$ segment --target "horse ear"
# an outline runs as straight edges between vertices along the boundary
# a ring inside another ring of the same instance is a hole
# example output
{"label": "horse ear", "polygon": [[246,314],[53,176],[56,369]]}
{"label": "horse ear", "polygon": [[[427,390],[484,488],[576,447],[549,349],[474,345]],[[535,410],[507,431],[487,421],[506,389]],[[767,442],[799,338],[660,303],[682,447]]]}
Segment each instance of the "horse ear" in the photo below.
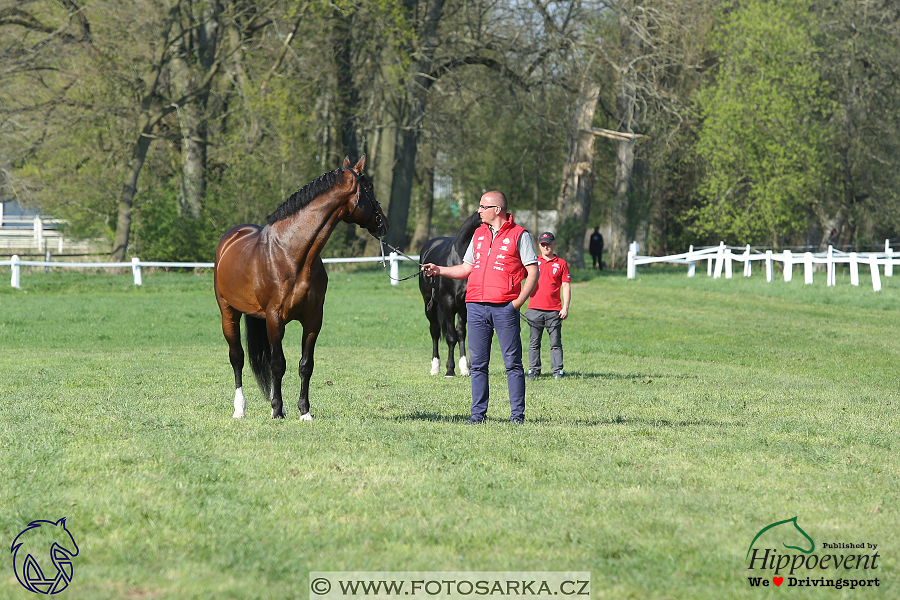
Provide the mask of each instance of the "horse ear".
{"label": "horse ear", "polygon": [[354,169],[358,174],[362,175],[363,171],[365,167],[366,160],[366,156],[364,153],[354,167]]}
{"label": "horse ear", "polygon": [[351,163],[349,157],[350,156],[345,156],[345,158],[342,165],[342,169],[344,167],[348,167]]}

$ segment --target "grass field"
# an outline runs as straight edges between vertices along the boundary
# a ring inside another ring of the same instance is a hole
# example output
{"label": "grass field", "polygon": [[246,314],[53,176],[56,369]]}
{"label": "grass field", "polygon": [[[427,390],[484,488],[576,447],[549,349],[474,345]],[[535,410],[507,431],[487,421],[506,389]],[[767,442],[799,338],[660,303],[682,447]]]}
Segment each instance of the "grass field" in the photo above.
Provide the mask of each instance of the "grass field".
{"label": "grass field", "polygon": [[[511,427],[502,364],[495,348],[489,421],[483,427],[463,427],[471,401],[468,378],[429,377],[430,339],[415,281],[392,287],[381,270],[332,271],[311,389],[313,423],[301,422],[296,408],[299,325],[287,326],[286,421],[271,421],[267,402],[248,382],[248,419],[232,420],[233,381],[209,274],[144,273],[144,287],[135,289],[128,274],[22,273],[22,291],[8,288],[8,270],[0,272],[0,465],[0,540],[11,541],[31,520],[65,518],[80,550],[65,598],[308,598],[309,571],[591,571],[593,598],[675,599],[900,597],[900,439],[900,277],[887,279],[877,295],[864,275],[857,289],[841,274],[836,288],[794,280],[685,278],[683,270],[641,268],[638,279],[576,272],[570,316],[563,327],[567,380],[540,379],[527,387],[527,425]],[[878,569],[802,572],[804,577],[879,579],[880,587],[863,589],[750,587],[749,574],[771,579],[772,571],[748,570],[747,549],[762,527],[795,516],[821,555],[853,552],[819,549],[822,543],[878,543]],[[0,598],[33,597],[17,583],[9,554],[0,569]]]}

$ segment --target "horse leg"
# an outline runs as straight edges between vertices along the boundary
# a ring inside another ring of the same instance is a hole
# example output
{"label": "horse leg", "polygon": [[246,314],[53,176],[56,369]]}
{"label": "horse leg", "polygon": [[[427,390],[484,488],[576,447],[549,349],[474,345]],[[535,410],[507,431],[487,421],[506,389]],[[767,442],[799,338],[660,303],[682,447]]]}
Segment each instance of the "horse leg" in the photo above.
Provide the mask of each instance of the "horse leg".
{"label": "horse leg", "polygon": [[241,313],[230,306],[220,306],[222,314],[222,325],[224,336],[229,346],[229,358],[234,372],[235,386],[234,411],[233,418],[245,418],[246,401],[242,391],[242,371],[244,363],[244,354],[240,339],[240,323]]}
{"label": "horse leg", "polygon": [[284,418],[285,414],[282,399],[282,382],[286,369],[286,360],[283,351],[282,341],[284,336],[285,327],[279,318],[268,314],[266,321],[268,338],[272,353],[271,363],[272,383],[272,396],[271,400],[272,412],[272,418]]}
{"label": "horse leg", "polygon": [[456,329],[455,324],[455,311],[450,303],[444,305],[443,309],[443,313],[445,321],[445,336],[448,347],[447,366],[445,377],[455,377],[455,370],[454,349],[457,343]]}
{"label": "horse leg", "polygon": [[321,327],[321,319],[317,328],[308,328],[304,325],[303,336],[303,345],[302,356],[299,365],[299,374],[301,381],[301,387],[300,396],[298,402],[298,407],[301,413],[301,420],[308,421],[313,419],[310,413],[309,392],[309,385],[314,366],[314,352],[316,340]]}
{"label": "horse leg", "polygon": [[456,330],[458,347],[460,356],[459,361],[460,375],[469,377],[470,373],[466,356],[465,344],[466,334],[466,311],[464,303],[457,314],[457,325]]}
{"label": "horse leg", "polygon": [[430,375],[438,375],[440,368],[439,348],[440,330],[440,324],[436,315],[431,314],[427,314],[430,324],[430,333],[433,343],[433,350]]}

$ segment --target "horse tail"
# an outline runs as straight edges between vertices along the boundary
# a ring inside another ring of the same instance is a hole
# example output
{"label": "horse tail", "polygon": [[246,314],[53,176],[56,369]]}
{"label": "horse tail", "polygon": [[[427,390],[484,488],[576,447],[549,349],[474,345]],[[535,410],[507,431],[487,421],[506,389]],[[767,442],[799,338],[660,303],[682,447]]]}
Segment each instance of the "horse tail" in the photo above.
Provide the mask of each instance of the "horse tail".
{"label": "horse tail", "polygon": [[245,328],[249,362],[254,376],[261,391],[266,399],[270,399],[272,394],[272,351],[269,343],[265,320],[245,315]]}

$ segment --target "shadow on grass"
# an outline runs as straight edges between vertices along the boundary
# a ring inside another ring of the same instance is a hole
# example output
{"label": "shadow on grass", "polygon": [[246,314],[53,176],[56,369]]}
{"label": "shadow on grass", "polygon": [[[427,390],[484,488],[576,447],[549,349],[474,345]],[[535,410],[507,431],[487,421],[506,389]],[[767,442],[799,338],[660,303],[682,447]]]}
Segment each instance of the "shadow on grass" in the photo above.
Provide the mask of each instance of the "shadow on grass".
{"label": "shadow on grass", "polygon": [[[642,380],[665,379],[699,379],[699,375],[666,374],[668,375],[633,373],[584,373],[576,371],[570,371],[566,370],[564,380],[571,379],[599,379],[622,380]],[[548,380],[553,378],[549,373],[538,375],[538,380]]]}
{"label": "shadow on grass", "polygon": [[[744,427],[744,423],[733,423],[718,421],[688,420],[672,421],[665,419],[657,419],[627,418],[619,415],[611,419],[561,419],[545,418],[531,419],[526,416],[526,424],[555,425],[566,425],[584,427],[590,427],[616,425],[636,427],[677,428],[700,427]],[[448,415],[429,412],[418,411],[393,417],[384,417],[385,420],[402,421],[425,421],[463,425],[470,415]],[[497,424],[509,424],[508,419],[488,418],[484,420],[486,425]]]}

